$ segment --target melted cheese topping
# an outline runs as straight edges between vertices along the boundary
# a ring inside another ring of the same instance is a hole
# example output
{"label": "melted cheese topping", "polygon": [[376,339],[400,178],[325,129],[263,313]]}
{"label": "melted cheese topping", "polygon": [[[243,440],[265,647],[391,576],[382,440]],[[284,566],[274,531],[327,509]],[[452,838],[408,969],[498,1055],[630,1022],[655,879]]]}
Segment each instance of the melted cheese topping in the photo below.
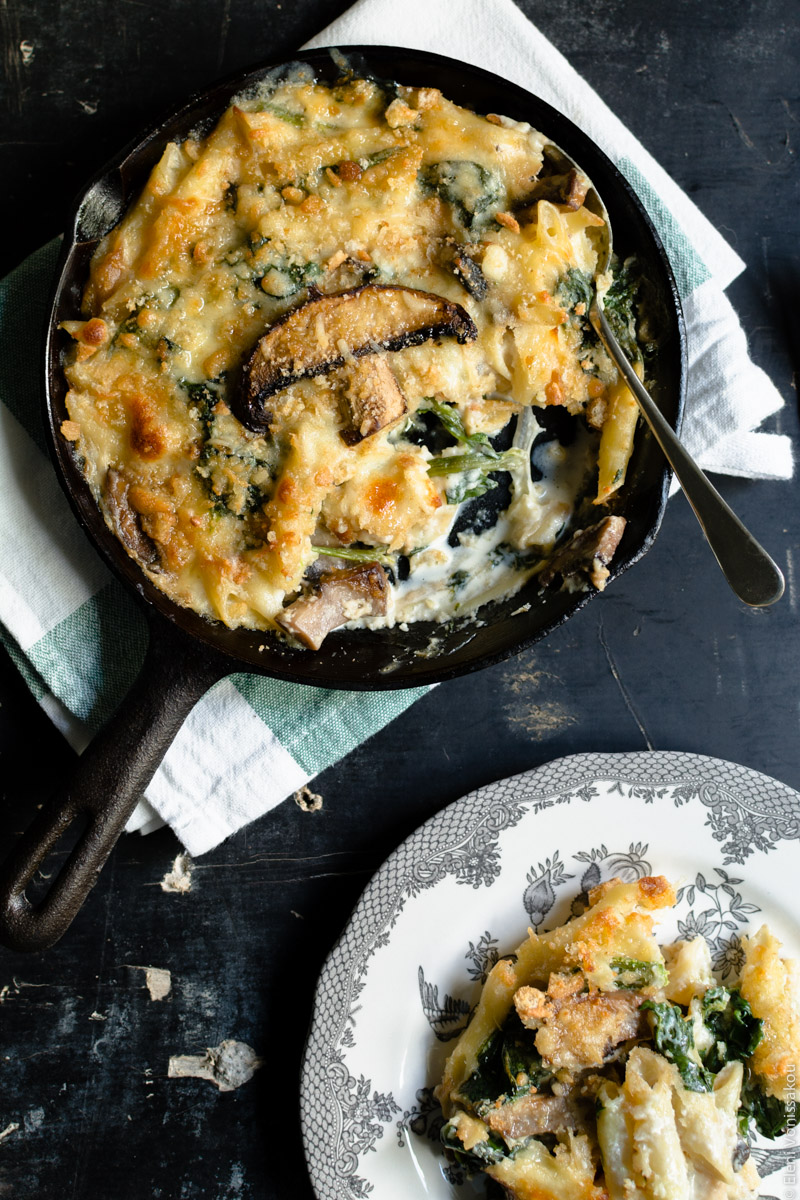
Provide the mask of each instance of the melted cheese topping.
{"label": "melted cheese topping", "polygon": [[[304,574],[323,545],[376,547],[384,562],[409,555],[407,579],[397,571],[387,615],[355,620],[366,625],[451,617],[520,587],[548,555],[596,470],[598,436],[584,427],[569,452],[554,443],[541,453],[535,485],[524,462],[512,477],[512,504],[492,529],[450,536],[463,493],[487,471],[438,474],[430,469],[431,451],[407,435],[414,413],[433,398],[451,407],[463,424],[464,436],[497,432],[525,407],[561,406],[577,415],[617,382],[603,353],[586,347],[574,297],[565,298],[564,281],[591,277],[597,263],[593,232],[602,221],[586,208],[530,196],[542,166],[545,138],[525,125],[460,109],[434,89],[396,89],[392,97],[375,82],[359,79],[334,88],[297,80],[237,99],[206,138],[168,145],[134,207],[97,248],[83,300],[83,319],[64,323],[75,342],[67,367],[69,420],[63,425],[108,522],[154,583],[176,602],[229,625],[267,628],[303,586]],[[347,366],[289,385],[270,399],[271,426],[262,435],[248,431],[232,415],[228,404],[242,366],[272,323],[317,291],[333,294],[374,280],[434,293],[466,308],[478,331],[472,342],[442,337],[385,356],[405,399],[408,417],[350,446],[342,437]],[[443,453],[465,452],[466,442]]]}

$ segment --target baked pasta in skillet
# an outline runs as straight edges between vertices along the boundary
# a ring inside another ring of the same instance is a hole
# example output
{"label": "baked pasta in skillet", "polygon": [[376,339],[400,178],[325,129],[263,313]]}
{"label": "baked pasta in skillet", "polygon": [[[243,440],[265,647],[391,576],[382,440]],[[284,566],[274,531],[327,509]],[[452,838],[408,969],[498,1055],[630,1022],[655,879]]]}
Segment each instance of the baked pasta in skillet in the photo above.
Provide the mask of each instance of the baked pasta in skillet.
{"label": "baked pasta in skillet", "polygon": [[518,1200],[603,1200],[736,1200],[758,1194],[760,1178],[749,1156],[748,1134],[755,1129],[771,1139],[785,1132],[794,1118],[793,1087],[800,1046],[796,967],[781,956],[781,946],[765,926],[744,941],[745,959],[737,986],[721,986],[713,975],[709,947],[701,936],[660,948],[654,933],[652,913],[675,902],[674,890],[664,877],[647,877],[627,884],[615,878],[591,891],[584,912],[546,934],[531,933],[513,955],[498,962],[489,974],[473,1017],[449,1058],[437,1094],[447,1119],[441,1135],[445,1148],[472,1173],[484,1172]]}
{"label": "baked pasta in skillet", "polygon": [[[210,134],[167,146],[138,201],[96,250],[80,319],[63,323],[74,342],[67,365],[69,419],[62,424],[108,523],[151,580],[174,601],[231,627],[273,628],[314,649],[333,628],[451,619],[518,589],[536,573],[544,585],[602,588],[626,522],[602,509],[623,483],[636,423],[636,405],[587,323],[603,219],[593,208],[589,182],[530,126],[455,106],[435,88],[407,88],[355,77],[329,88],[299,72],[237,97]],[[597,281],[629,352],[643,365],[653,344],[646,316],[646,285],[630,261]]]}

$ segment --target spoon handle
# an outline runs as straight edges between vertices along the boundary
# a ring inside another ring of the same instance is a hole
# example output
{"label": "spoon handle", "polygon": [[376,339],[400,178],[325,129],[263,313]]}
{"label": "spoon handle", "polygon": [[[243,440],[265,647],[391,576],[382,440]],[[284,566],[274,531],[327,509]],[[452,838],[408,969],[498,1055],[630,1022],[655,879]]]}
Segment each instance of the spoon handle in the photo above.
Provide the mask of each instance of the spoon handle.
{"label": "spoon handle", "polygon": [[612,331],[600,304],[595,299],[590,312],[590,321],[634,394],[647,422],[677,478],[704,532],[706,538],[732,590],[745,603],[754,607],[767,606],[779,600],[784,591],[784,578],[778,566],[746,528],[710,482],[702,470],[685,449],[642,384]]}

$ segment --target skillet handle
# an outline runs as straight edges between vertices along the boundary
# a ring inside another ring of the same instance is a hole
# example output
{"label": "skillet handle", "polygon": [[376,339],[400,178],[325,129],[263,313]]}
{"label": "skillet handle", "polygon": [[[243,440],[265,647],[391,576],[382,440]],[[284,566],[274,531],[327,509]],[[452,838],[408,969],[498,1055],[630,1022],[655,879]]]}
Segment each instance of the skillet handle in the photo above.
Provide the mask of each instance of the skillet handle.
{"label": "skillet handle", "polygon": [[[159,618],[150,619],[150,641],[140,675],[116,712],[81,757],[71,781],[45,804],[0,868],[0,943],[20,952],[50,948],[66,931],[88,895],[135,806],[192,707],[213,684],[231,672],[230,660]],[[89,821],[44,898],[32,905],[24,894],[39,866],[74,822],[83,816]]]}

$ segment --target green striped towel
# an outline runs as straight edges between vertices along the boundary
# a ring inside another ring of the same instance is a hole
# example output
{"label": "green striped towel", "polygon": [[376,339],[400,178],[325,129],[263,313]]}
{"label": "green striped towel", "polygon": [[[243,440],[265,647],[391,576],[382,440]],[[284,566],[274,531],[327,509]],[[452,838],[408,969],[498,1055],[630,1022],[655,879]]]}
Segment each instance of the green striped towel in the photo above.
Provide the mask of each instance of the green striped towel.
{"label": "green striped towel", "polygon": [[[718,233],[560,55],[508,0],[406,0],[399,26],[395,0],[362,0],[313,41],[315,45],[393,43],[401,30],[406,44],[481,65],[536,92],[581,125],[614,159],[640,193],[667,246],[679,282],[687,318],[691,380],[685,435],[691,449],[708,469],[753,477],[790,478],[792,469],[788,438],[756,431],[763,420],[781,407],[781,396],[749,359],[741,327],[722,291],[744,266]],[[30,257],[0,285],[0,447],[5,484],[0,495],[0,616],[5,644],[41,705],[75,747],[81,750],[127,690],[142,660],[147,639],[143,616],[134,602],[108,573],[75,523],[46,455],[38,399],[45,311],[57,253],[55,242]],[[369,694],[331,692],[237,674],[215,686],[189,716],[128,825],[145,832],[167,822],[192,854],[201,854],[246,823],[264,813],[406,709],[424,690]]]}
{"label": "green striped towel", "polygon": [[[74,519],[46,454],[39,399],[43,349],[42,334],[59,245],[55,241],[34,254],[0,284],[0,468],[4,482],[0,504],[0,614],[4,642],[40,704],[76,748],[81,750],[124,695],[140,667],[148,638],[141,608],[105,568]],[[202,854],[244,824],[263,814],[399,714],[428,689],[360,694],[336,692],[237,673],[218,684],[196,706],[166,756],[128,826],[146,832],[167,822],[192,854]]]}

